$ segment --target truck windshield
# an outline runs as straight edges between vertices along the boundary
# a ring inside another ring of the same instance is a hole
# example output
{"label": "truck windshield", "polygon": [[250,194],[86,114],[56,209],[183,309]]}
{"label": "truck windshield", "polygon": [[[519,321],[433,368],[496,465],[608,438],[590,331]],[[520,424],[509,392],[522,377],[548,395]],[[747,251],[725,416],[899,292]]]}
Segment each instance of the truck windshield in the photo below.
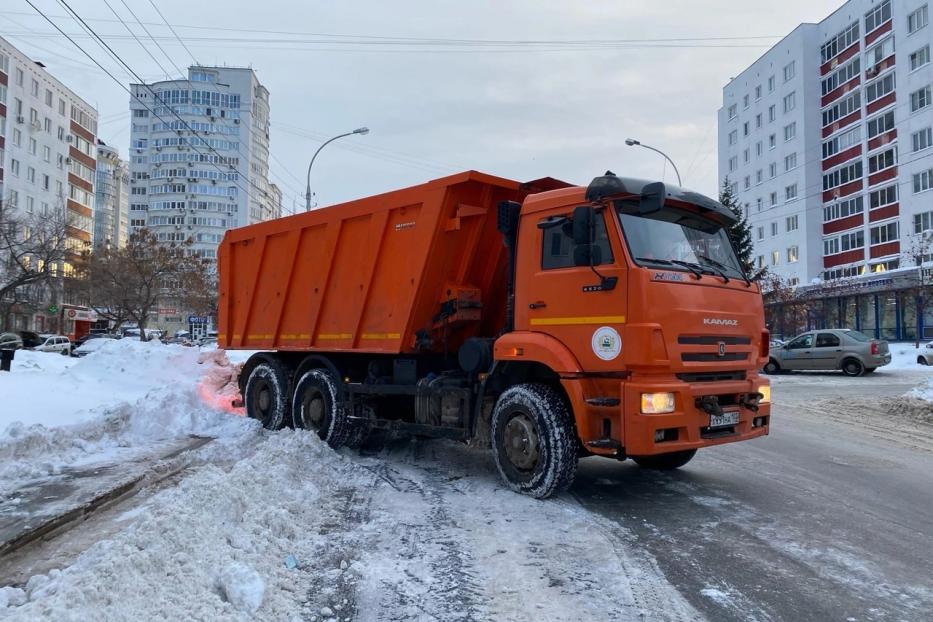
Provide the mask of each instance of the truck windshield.
{"label": "truck windshield", "polygon": [[675,208],[666,207],[657,212],[645,215],[639,213],[637,203],[625,201],[617,205],[624,236],[635,261],[641,265],[668,266],[672,269],[719,273],[735,278],[745,278],[726,231],[720,224],[689,211]]}

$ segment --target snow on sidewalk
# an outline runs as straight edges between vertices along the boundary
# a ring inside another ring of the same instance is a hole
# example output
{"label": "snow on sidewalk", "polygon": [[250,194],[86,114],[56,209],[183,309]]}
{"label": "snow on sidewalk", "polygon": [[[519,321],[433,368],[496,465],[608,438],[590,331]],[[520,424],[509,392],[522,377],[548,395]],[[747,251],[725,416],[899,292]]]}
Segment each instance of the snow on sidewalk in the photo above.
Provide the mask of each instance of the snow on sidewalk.
{"label": "snow on sidewalk", "polygon": [[144,510],[127,517],[127,528],[83,553],[72,566],[32,577],[24,587],[7,589],[7,600],[17,605],[0,612],[0,620],[149,620],[180,619],[337,620],[433,619],[575,620],[589,617],[646,620],[695,620],[701,618],[664,579],[653,560],[641,553],[633,537],[584,510],[569,497],[540,501],[512,493],[499,483],[488,454],[445,441],[403,443],[373,459],[332,450],[308,432],[286,430],[268,435],[252,455],[239,459],[227,470],[215,465],[202,466],[174,487],[151,498]]}
{"label": "snow on sidewalk", "polygon": [[[198,349],[125,339],[108,342],[99,350],[79,360],[49,353],[18,351],[10,373],[0,373],[0,490],[10,490],[27,480],[57,474],[66,466],[129,460],[146,444],[193,434],[221,437],[240,434],[255,428],[255,422],[225,415],[223,406],[230,403],[229,380],[236,372],[219,351],[201,353]],[[205,403],[205,396],[213,396],[214,402]]]}

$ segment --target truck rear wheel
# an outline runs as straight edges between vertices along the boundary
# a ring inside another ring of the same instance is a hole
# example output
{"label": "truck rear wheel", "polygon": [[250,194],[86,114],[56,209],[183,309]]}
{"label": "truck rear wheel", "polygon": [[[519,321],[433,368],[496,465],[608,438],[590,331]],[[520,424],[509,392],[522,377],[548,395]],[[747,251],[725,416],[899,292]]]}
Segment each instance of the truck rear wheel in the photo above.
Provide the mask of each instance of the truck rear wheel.
{"label": "truck rear wheel", "polygon": [[296,384],[292,400],[292,410],[296,428],[298,427],[317,433],[322,440],[335,449],[347,444],[353,430],[347,409],[339,405],[338,397],[339,393],[337,381],[329,371],[322,369],[313,369],[304,373]]}
{"label": "truck rear wheel", "polygon": [[491,436],[495,461],[500,474],[512,490],[538,498],[545,498],[570,486],[575,476],[577,465],[577,436],[570,412],[562,396],[554,388],[539,384],[522,384],[507,389],[499,398],[492,416]]}
{"label": "truck rear wheel", "polygon": [[265,429],[276,430],[282,428],[286,419],[288,407],[287,391],[288,381],[285,369],[278,363],[274,361],[265,361],[255,366],[251,372],[246,382],[244,394],[244,400],[248,416],[260,421]]}
{"label": "truck rear wheel", "polygon": [[634,457],[632,458],[640,467],[655,470],[671,470],[679,468],[688,463],[695,455],[697,449],[688,450],[648,456]]}

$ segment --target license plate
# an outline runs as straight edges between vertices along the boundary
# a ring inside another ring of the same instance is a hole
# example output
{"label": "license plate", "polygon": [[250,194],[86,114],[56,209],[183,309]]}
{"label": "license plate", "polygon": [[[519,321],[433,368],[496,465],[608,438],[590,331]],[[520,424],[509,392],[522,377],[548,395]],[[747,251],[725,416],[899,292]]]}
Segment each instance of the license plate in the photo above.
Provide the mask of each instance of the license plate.
{"label": "license plate", "polygon": [[737,425],[739,418],[739,411],[727,411],[720,415],[711,415],[709,428],[725,427]]}

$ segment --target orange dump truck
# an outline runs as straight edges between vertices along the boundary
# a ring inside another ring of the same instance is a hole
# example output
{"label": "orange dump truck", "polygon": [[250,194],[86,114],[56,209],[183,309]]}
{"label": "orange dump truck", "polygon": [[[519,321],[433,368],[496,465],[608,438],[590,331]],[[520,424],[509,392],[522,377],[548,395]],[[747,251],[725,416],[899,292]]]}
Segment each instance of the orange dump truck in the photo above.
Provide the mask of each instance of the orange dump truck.
{"label": "orange dump truck", "polygon": [[549,178],[522,183],[471,171],[409,188],[229,231],[220,246],[219,345],[224,348],[258,350],[241,369],[240,386],[247,413],[272,429],[291,424],[314,431],[333,447],[358,444],[374,430],[466,440],[488,437],[502,478],[515,490],[543,498],[571,484],[580,457],[594,455],[634,460],[642,467],[668,469],[683,466],[699,448],[764,436],[770,427],[770,386],[757,370],[767,361],[769,340],[759,288],[744,275],[725,230],[735,216],[715,200],[678,188],[605,174],[583,188]]}

